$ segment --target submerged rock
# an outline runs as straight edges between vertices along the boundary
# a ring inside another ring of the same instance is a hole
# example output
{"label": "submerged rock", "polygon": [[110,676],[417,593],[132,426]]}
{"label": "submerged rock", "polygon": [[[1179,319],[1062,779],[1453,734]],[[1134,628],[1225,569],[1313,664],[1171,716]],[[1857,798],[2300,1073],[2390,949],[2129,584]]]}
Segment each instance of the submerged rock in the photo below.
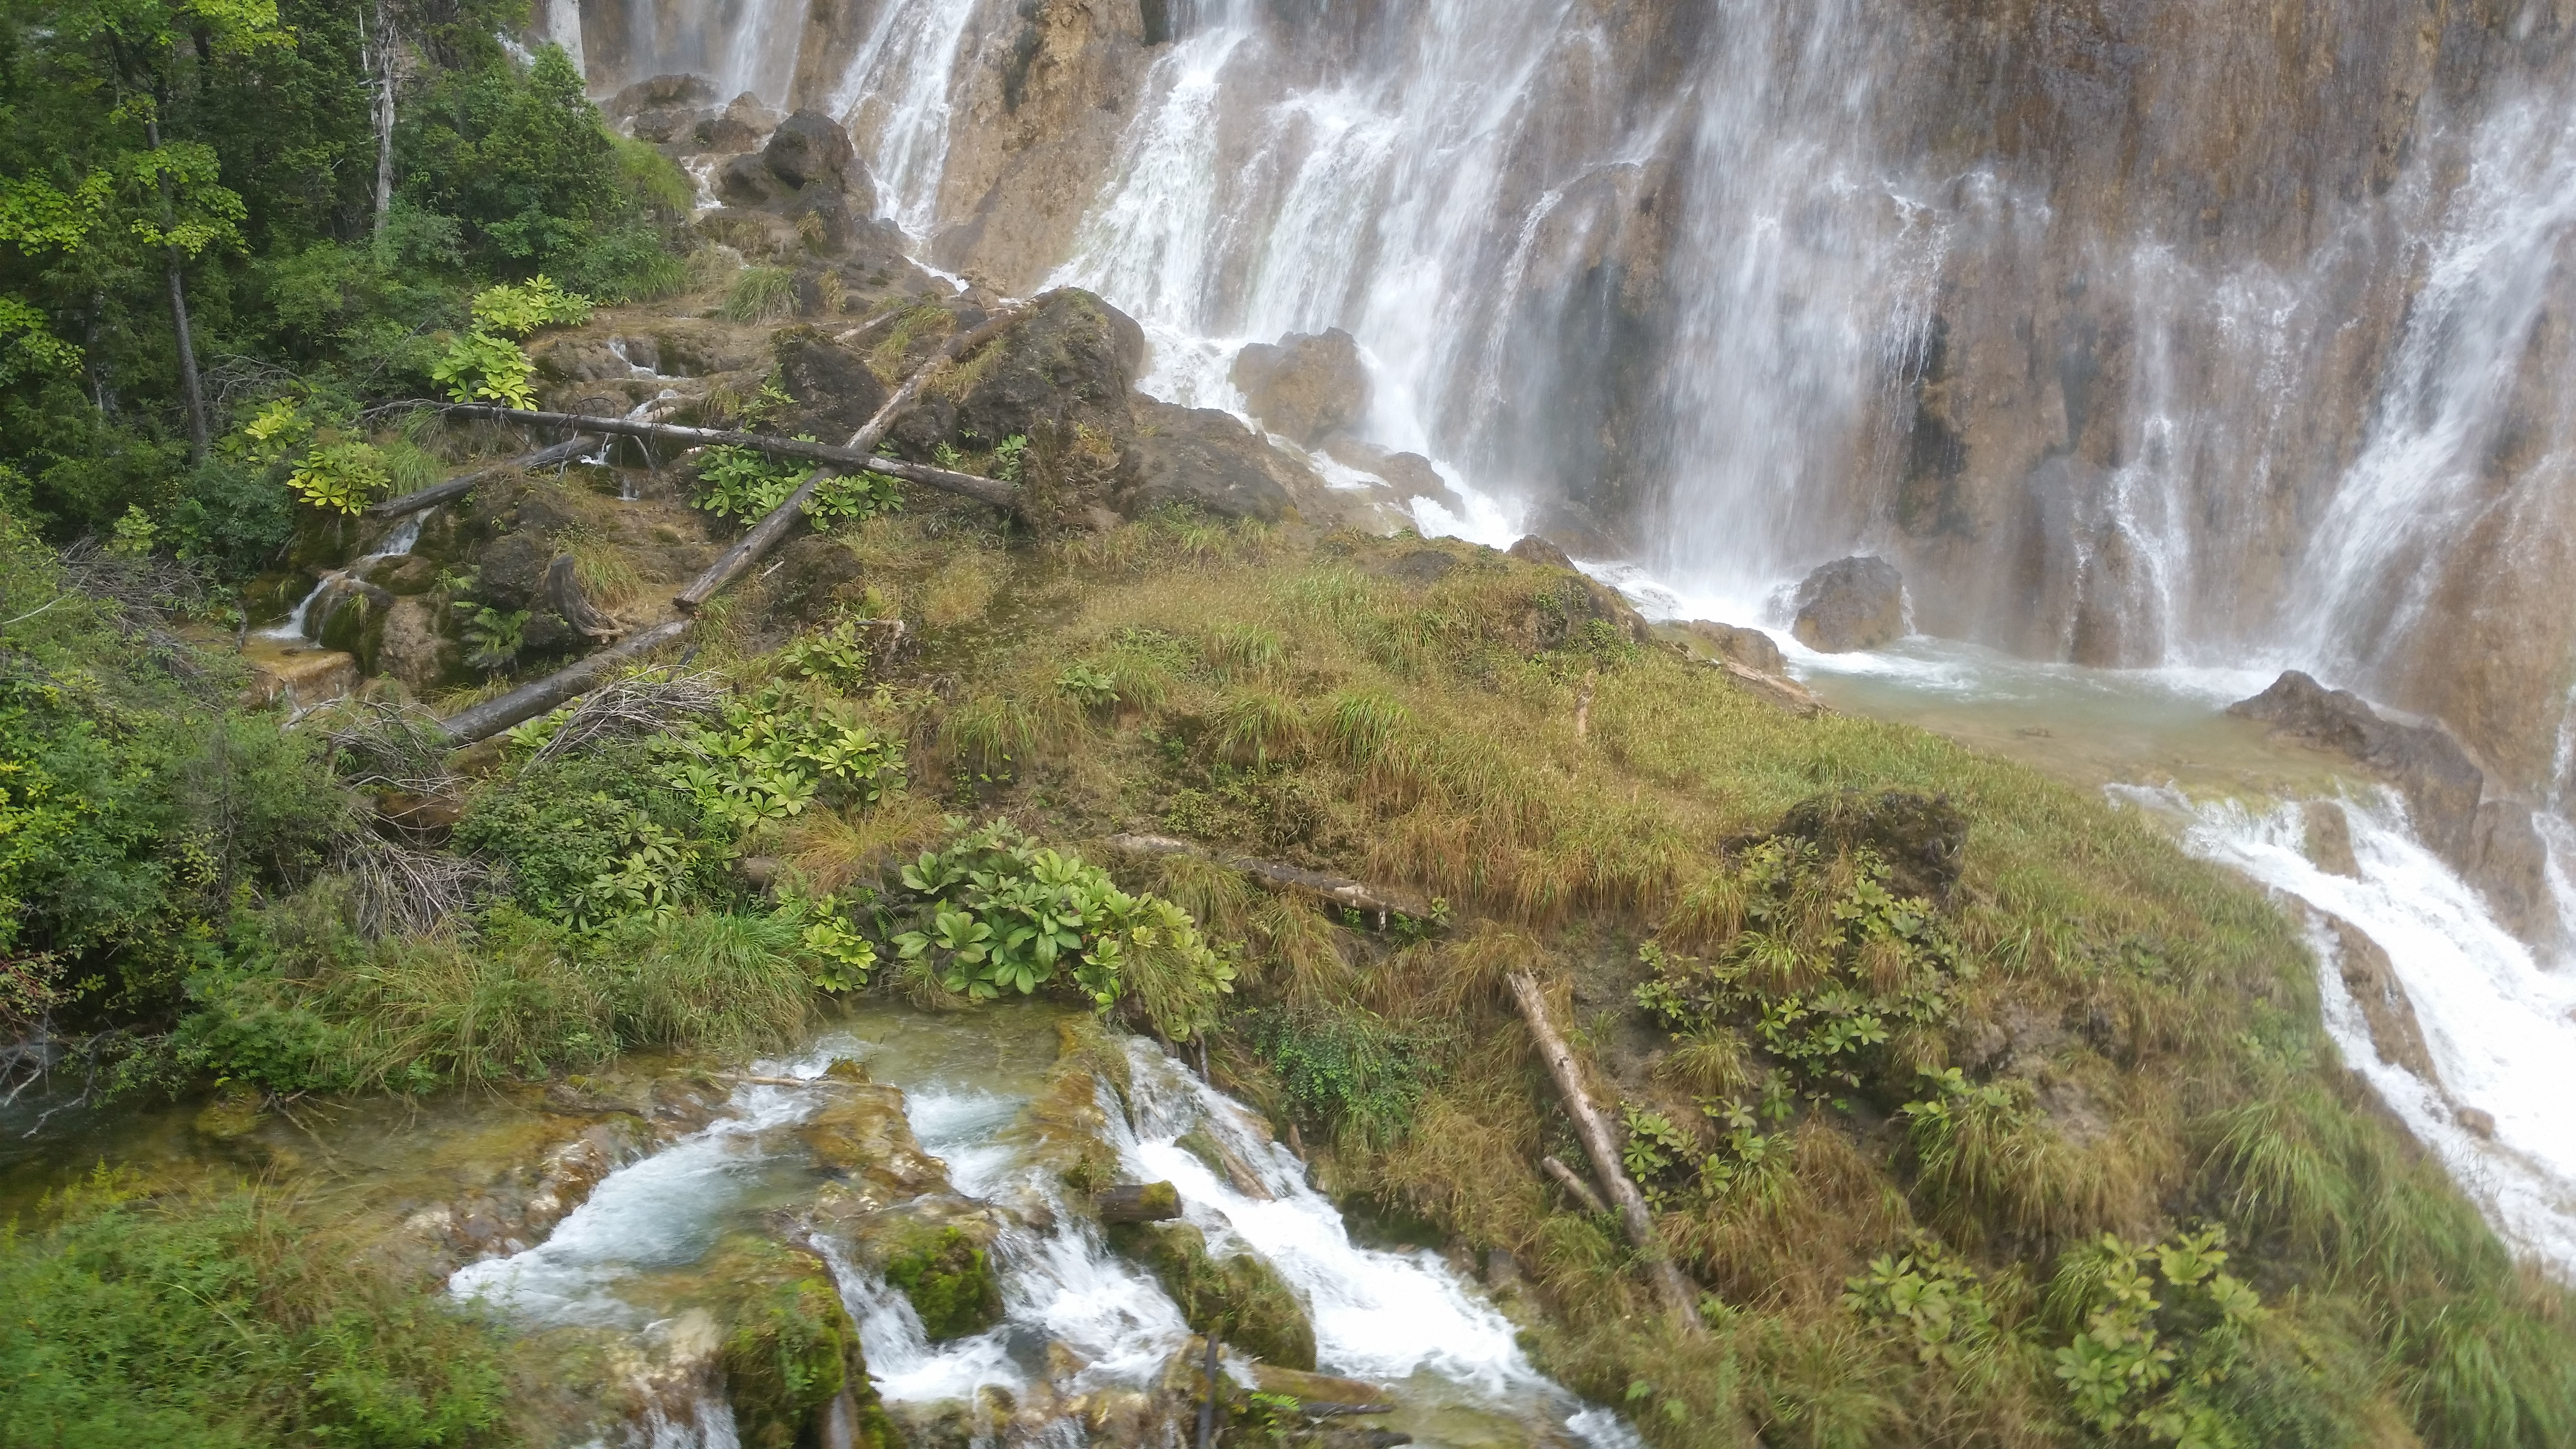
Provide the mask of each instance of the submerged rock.
{"label": "submerged rock", "polygon": [[2385,950],[2358,927],[2340,917],[2328,914],[2323,917],[2337,938],[2338,971],[2362,1012],[2378,1056],[2429,1082],[2435,1080],[2433,1064],[2415,1012]]}
{"label": "submerged rock", "polygon": [[1230,381],[1244,393],[1250,411],[1272,431],[1309,447],[1365,416],[1370,400],[1370,381],[1353,336],[1337,328],[1318,334],[1289,333],[1276,344],[1253,343],[1240,350],[1229,372]]}
{"label": "submerged rock", "polygon": [[1305,1305],[1269,1263],[1250,1253],[1217,1258],[1199,1228],[1182,1221],[1115,1227],[1110,1234],[1112,1246],[1153,1273],[1195,1332],[1220,1332],[1226,1345],[1255,1357],[1293,1369],[1312,1370],[1316,1363],[1315,1333]]}
{"label": "submerged rock", "polygon": [[1876,556],[1853,556],[1823,565],[1809,574],[1796,591],[1793,633],[1800,642],[1822,652],[1847,652],[1878,648],[1905,635],[1903,580],[1895,566]]}

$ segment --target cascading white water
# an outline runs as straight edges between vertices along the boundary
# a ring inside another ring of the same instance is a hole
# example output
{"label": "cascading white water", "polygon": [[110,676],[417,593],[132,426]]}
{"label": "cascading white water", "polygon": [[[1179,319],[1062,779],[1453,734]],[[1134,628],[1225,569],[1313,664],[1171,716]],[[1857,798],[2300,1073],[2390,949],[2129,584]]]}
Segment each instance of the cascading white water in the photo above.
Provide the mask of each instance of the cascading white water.
{"label": "cascading white water", "polygon": [[287,641],[301,641],[307,638],[311,611],[317,602],[361,576],[368,567],[387,558],[408,555],[416,544],[431,510],[425,510],[405,517],[388,536],[381,549],[358,558],[344,568],[326,572],[297,604],[284,620],[259,632],[261,637]]}
{"label": "cascading white water", "polygon": [[[2415,842],[2400,805],[2384,796],[2333,802],[2348,818],[2359,878],[2322,871],[2304,854],[2305,819],[2295,803],[2256,811],[2235,800],[2196,802],[2176,791],[2114,787],[2115,797],[2184,817],[2186,847],[2359,928],[2386,951],[2419,1021],[2436,1076],[2429,1082],[2382,1058],[2337,968],[2337,940],[2323,928],[2313,931],[2328,1027],[2344,1056],[2480,1203],[2504,1236],[2576,1278],[2576,1115],[2565,1110],[2565,1072],[2576,1055],[2576,977],[2544,970],[2532,951],[2495,923],[2472,887]],[[2492,1114],[2492,1141],[2461,1125],[2464,1108]]]}
{"label": "cascading white water", "polygon": [[[1053,1173],[1031,1161],[1008,1130],[1029,1099],[1024,1092],[996,1088],[975,1055],[922,1073],[912,1057],[894,1060],[861,1034],[831,1033],[792,1061],[758,1063],[715,1122],[609,1174],[543,1244],[459,1269],[449,1291],[488,1302],[529,1323],[611,1326],[651,1339],[670,1330],[648,1312],[650,1275],[688,1270],[728,1231],[762,1220],[759,1209],[803,1202],[819,1184],[788,1128],[813,1116],[836,1089],[824,1074],[833,1059],[860,1058],[906,1089],[905,1114],[924,1149],[945,1162],[954,1191],[999,1207],[1008,1223],[993,1248],[1006,1314],[989,1332],[933,1345],[912,1307],[825,1229],[810,1238],[843,1290],[880,1396],[891,1406],[976,1405],[987,1387],[1027,1400],[1049,1370],[1044,1345],[1082,1365],[1062,1389],[1149,1388],[1190,1335],[1179,1311],[1151,1277],[1110,1251],[1098,1226],[1066,1204]],[[1517,1347],[1511,1325],[1430,1252],[1379,1252],[1354,1245],[1338,1212],[1305,1182],[1300,1164],[1257,1129],[1248,1110],[1198,1081],[1160,1049],[1141,1041],[1130,1044],[1132,1114],[1104,1089],[1107,1134],[1130,1175],[1178,1183],[1188,1216],[1220,1251],[1258,1251],[1311,1307],[1321,1368],[1393,1387],[1405,1415],[1462,1416],[1498,1427],[1544,1420],[1601,1449],[1631,1449],[1636,1439],[1612,1414],[1584,1404],[1537,1373]],[[720,1400],[657,1407],[639,1433],[654,1449],[724,1449],[734,1428]],[[1258,1175],[1267,1198],[1244,1193],[1176,1143],[1193,1128],[1216,1136]],[[905,1018],[904,1031],[965,1042],[980,1030],[976,1021]]]}
{"label": "cascading white water", "polygon": [[880,213],[893,219],[916,244],[928,241],[937,224],[940,184],[947,168],[959,52],[978,0],[887,0],[825,104],[827,113],[842,119],[856,140],[877,188]]}

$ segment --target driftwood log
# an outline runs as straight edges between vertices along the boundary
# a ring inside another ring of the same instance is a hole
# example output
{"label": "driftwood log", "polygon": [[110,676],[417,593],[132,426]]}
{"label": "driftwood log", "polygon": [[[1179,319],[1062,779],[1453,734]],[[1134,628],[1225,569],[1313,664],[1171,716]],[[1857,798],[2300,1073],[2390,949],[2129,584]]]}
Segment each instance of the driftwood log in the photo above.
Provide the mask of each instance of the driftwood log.
{"label": "driftwood log", "polygon": [[[683,612],[694,612],[761,558],[790,532],[820,485],[839,474],[837,468],[828,465],[811,474],[783,501],[673,600]],[[869,457],[895,422],[914,405],[925,385],[949,363],[998,336],[1019,320],[1025,309],[1006,309],[982,324],[951,339],[899,386],[885,404],[843,445],[848,451]]]}
{"label": "driftwood log", "polygon": [[834,465],[846,471],[866,471],[941,490],[1001,508],[1015,507],[1017,488],[1003,481],[836,446],[754,433],[652,422],[461,404],[447,408],[451,414],[548,426],[575,426],[590,432],[691,446],[738,446],[778,456]]}
{"label": "driftwood log", "polygon": [[1556,1181],[1590,1213],[1599,1214],[1607,1212],[1608,1208],[1594,1188],[1564,1162],[1552,1154],[1541,1157],[1540,1165],[1543,1171]]}
{"label": "driftwood log", "polygon": [[[505,472],[542,468],[570,460],[599,441],[594,437],[576,436],[567,441],[456,476],[429,487],[369,505],[364,514],[378,518],[399,517],[431,508],[469,493],[476,486]],[[549,415],[568,424],[586,425],[590,420],[571,415]]]}
{"label": "driftwood log", "polygon": [[1382,930],[1390,915],[1398,914],[1427,920],[1431,913],[1428,903],[1394,891],[1277,862],[1227,854],[1196,843],[1166,836],[1139,834],[1122,834],[1110,837],[1107,844],[1125,852],[1148,855],[1188,855],[1255,876],[1277,885],[1311,894],[1330,902],[1373,915]]}
{"label": "driftwood log", "polygon": [[599,650],[555,673],[440,721],[438,726],[453,746],[471,744],[551,710],[589,690],[611,669],[681,636],[690,626],[690,620],[673,620],[643,631],[614,646]]}
{"label": "driftwood log", "polygon": [[1654,1290],[1677,1325],[1694,1334],[1704,1331],[1693,1291],[1659,1237],[1643,1195],[1623,1170],[1616,1137],[1591,1101],[1570,1046],[1551,1023],[1544,991],[1527,972],[1512,972],[1507,983],[1545,1061],[1595,1171],[1618,1210],[1626,1237],[1644,1258]]}
{"label": "driftwood log", "polygon": [[1140,1184],[1119,1184],[1106,1188],[1095,1196],[1094,1203],[1099,1220],[1105,1224],[1129,1224],[1168,1221],[1181,1217],[1181,1207],[1176,1189],[1170,1181]]}

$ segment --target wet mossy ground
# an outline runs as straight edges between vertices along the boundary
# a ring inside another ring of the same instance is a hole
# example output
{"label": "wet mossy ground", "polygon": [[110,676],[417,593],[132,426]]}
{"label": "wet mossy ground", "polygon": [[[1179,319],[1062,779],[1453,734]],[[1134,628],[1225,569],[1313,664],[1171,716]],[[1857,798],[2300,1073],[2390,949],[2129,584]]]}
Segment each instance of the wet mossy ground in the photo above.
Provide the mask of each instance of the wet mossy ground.
{"label": "wet mossy ground", "polygon": [[1317,1367],[1315,1331],[1305,1305],[1269,1263],[1249,1253],[1219,1258],[1211,1251],[1201,1230],[1185,1222],[1114,1226],[1109,1233],[1112,1246],[1153,1273],[1194,1332],[1213,1334],[1231,1349],[1283,1367],[1311,1371]]}

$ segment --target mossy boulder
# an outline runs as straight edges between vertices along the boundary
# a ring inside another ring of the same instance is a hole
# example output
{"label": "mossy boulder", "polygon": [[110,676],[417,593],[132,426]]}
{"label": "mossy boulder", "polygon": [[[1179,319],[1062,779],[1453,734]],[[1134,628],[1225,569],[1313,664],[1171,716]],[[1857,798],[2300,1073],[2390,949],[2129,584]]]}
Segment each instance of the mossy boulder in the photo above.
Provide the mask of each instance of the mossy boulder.
{"label": "mossy boulder", "polygon": [[864,1211],[884,1208],[922,1196],[946,1192],[949,1185],[943,1165],[921,1148],[906,1119],[903,1094],[893,1087],[836,1078],[846,1083],[832,1101],[799,1129],[800,1136],[822,1169],[840,1179],[849,1191],[849,1207]]}
{"label": "mossy boulder", "polygon": [[934,1343],[968,1336],[988,1330],[1002,1319],[1003,1303],[986,1236],[954,1222],[942,1225],[918,1224],[911,1230],[871,1244],[887,1282],[907,1296],[923,1324],[926,1337]]}
{"label": "mossy boulder", "polygon": [[741,1444],[747,1449],[787,1449],[824,1442],[826,1426],[842,1413],[853,1430],[850,1443],[868,1449],[887,1449],[895,1440],[867,1373],[859,1335],[819,1257],[767,1241],[744,1240],[727,1247],[722,1280],[744,1290],[732,1309],[718,1357]]}
{"label": "mossy boulder", "polygon": [[1105,1189],[1118,1180],[1118,1152],[1108,1143],[1104,1087],[1112,1102],[1122,1101],[1128,1087],[1129,1064],[1122,1046],[1093,1017],[1067,1017],[1059,1026],[1060,1055],[1013,1130],[1036,1161],[1055,1172],[1074,1193],[1086,1195]]}
{"label": "mossy boulder", "polygon": [[1154,1274],[1195,1332],[1215,1333],[1225,1345],[1269,1363],[1308,1372],[1316,1368],[1316,1341],[1308,1309],[1270,1264],[1251,1253],[1217,1258],[1199,1228],[1181,1221],[1114,1227],[1109,1237],[1114,1248]]}

